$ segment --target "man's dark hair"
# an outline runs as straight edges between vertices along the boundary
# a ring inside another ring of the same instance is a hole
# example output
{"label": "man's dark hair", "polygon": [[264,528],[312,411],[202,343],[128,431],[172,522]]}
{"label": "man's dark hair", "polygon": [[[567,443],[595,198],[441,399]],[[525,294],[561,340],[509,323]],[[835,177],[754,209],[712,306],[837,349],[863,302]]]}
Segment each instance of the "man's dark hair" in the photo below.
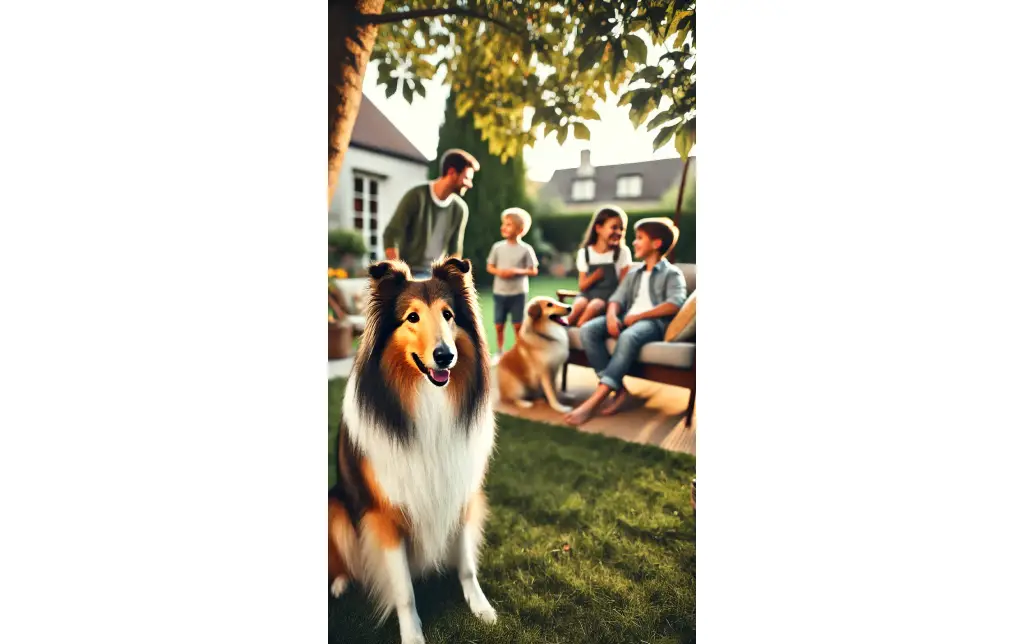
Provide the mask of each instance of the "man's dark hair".
{"label": "man's dark hair", "polygon": [[447,176],[449,170],[454,170],[456,174],[461,174],[466,167],[472,167],[475,171],[479,171],[479,163],[476,158],[463,150],[450,150],[445,152],[442,158],[441,173],[441,177]]}
{"label": "man's dark hair", "polygon": [[672,248],[675,244],[677,236],[669,227],[664,224],[654,221],[642,222],[637,224],[635,230],[642,231],[652,240],[661,240],[661,246],[655,249],[659,253],[659,257],[665,256]]}

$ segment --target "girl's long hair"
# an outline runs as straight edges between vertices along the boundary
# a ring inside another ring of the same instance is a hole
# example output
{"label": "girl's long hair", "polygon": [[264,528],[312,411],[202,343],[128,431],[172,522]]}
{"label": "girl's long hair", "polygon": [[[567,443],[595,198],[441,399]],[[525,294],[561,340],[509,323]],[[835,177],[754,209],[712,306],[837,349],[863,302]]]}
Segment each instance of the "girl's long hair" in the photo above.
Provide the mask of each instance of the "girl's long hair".
{"label": "girl's long hair", "polygon": [[623,233],[619,242],[619,248],[616,248],[614,254],[616,261],[621,250],[627,248],[625,232],[628,226],[628,215],[620,208],[613,205],[605,205],[596,210],[586,230],[580,248],[584,249],[596,243],[598,238],[596,228],[602,225],[609,219],[613,217],[617,217],[621,219],[623,227]]}

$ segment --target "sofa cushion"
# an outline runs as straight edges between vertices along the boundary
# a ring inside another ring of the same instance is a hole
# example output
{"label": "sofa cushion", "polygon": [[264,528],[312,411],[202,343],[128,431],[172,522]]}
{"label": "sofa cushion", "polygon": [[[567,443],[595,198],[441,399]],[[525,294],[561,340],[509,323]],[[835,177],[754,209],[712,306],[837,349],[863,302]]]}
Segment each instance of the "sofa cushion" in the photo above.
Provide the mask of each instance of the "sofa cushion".
{"label": "sofa cushion", "polygon": [[[695,344],[691,342],[652,342],[642,348],[638,361],[645,363],[687,369],[692,368],[694,362]],[[568,328],[571,349],[582,350],[579,327]],[[608,338],[607,345],[609,352],[613,352],[616,343],[616,339]]]}
{"label": "sofa cushion", "polygon": [[696,308],[696,291],[693,291],[687,298],[685,302],[676,315],[666,328],[664,339],[667,342],[694,341],[695,336]]}

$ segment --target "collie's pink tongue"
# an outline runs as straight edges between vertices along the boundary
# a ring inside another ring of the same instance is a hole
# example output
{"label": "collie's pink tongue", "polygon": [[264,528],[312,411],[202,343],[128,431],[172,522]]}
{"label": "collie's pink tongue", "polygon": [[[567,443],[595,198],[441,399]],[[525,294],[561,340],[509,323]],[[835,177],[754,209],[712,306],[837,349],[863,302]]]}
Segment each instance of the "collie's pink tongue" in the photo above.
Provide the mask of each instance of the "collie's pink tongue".
{"label": "collie's pink tongue", "polygon": [[446,369],[442,370],[429,369],[430,377],[437,382],[443,383],[448,381],[450,371]]}

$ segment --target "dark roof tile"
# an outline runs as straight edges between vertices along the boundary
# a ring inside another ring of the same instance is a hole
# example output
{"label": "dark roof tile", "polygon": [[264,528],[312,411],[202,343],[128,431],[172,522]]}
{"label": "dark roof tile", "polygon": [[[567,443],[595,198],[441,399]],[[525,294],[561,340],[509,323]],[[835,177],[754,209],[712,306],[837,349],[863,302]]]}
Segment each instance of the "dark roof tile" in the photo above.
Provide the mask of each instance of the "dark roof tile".
{"label": "dark roof tile", "polygon": [[[671,188],[676,187],[681,178],[683,165],[681,158],[671,158],[658,160],[594,167],[595,193],[594,203],[644,201],[658,200]],[[558,199],[567,204],[592,203],[571,200],[573,181],[578,178],[578,168],[555,170],[550,180],[540,190],[540,197],[546,199]],[[621,198],[616,196],[616,186],[619,176],[639,175],[643,176],[641,193],[637,198]]]}

